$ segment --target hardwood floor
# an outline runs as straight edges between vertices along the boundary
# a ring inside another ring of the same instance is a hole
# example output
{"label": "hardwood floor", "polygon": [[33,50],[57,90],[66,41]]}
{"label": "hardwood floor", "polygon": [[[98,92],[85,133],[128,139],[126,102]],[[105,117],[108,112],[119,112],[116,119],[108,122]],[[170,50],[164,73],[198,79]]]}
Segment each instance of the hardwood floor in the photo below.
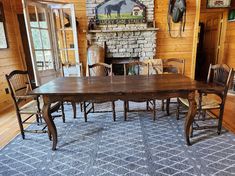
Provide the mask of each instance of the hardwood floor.
{"label": "hardwood floor", "polygon": [[[16,116],[14,109],[8,109],[8,110],[1,113],[0,116],[0,149],[3,147],[13,139],[14,139],[16,135],[20,133]],[[226,128],[234,133],[235,133],[235,95],[228,95],[226,102],[224,114],[224,120],[223,124],[225,128]]]}

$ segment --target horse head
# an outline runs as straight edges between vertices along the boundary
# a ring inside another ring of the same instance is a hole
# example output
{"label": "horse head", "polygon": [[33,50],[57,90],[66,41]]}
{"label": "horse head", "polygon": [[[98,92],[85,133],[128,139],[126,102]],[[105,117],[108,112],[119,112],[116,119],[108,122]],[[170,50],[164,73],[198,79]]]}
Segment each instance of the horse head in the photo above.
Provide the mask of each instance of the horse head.
{"label": "horse head", "polygon": [[122,3],[123,5],[127,5],[126,0],[123,0]]}

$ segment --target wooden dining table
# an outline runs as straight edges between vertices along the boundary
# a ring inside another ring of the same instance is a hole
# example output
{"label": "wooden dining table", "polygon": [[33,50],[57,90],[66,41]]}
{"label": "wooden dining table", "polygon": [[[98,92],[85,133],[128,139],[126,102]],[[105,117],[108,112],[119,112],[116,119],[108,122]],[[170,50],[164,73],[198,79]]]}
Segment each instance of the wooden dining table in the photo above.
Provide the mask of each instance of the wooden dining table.
{"label": "wooden dining table", "polygon": [[48,132],[49,138],[53,141],[52,150],[56,149],[58,139],[56,126],[50,114],[50,105],[55,102],[60,101],[78,102],[93,101],[114,101],[118,100],[129,101],[134,101],[160,99],[158,100],[178,97],[187,98],[190,104],[188,112],[185,119],[184,128],[185,140],[187,145],[191,145],[190,140],[190,129],[197,110],[197,107],[195,99],[195,93],[197,90],[202,91],[213,91],[218,92],[222,90],[223,88],[219,86],[196,81],[180,74],[161,74],[157,75],[152,75],[140,76],[141,75],[124,76],[91,77],[61,77],[47,83],[33,90],[28,94],[35,95],[39,95],[43,97],[44,104],[43,107],[43,117],[48,127]]}

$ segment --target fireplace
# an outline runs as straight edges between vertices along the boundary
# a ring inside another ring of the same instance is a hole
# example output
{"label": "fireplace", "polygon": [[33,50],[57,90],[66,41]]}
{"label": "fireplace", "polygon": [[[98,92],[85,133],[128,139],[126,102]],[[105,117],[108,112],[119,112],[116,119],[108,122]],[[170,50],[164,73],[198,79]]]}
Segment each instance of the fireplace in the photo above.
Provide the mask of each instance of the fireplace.
{"label": "fireplace", "polygon": [[[87,38],[89,38],[91,44],[96,44],[102,46],[105,42],[106,46],[106,62],[114,64],[114,71],[121,69],[119,64],[133,61],[142,61],[146,59],[153,59],[155,56],[157,45],[157,34],[158,28],[155,27],[154,15],[154,0],[144,0],[140,1],[136,0],[106,0],[93,1],[87,0],[87,13],[89,24],[88,23],[89,29],[87,32]],[[107,6],[116,5],[124,1],[126,2],[123,6],[123,11],[121,10],[118,18],[114,19],[113,20],[113,16],[118,15],[113,12],[110,16],[102,14]],[[131,10],[130,15],[130,19],[122,19],[122,14],[125,13],[127,9]],[[123,71],[117,71],[117,74],[121,74]],[[130,4],[134,7],[129,8]]]}
{"label": "fireplace", "polygon": [[111,58],[106,58],[105,61],[106,63],[111,64],[112,64],[113,70],[114,75],[124,75],[124,64],[131,62],[138,61],[139,61],[139,57],[115,57],[117,58],[113,57]]}

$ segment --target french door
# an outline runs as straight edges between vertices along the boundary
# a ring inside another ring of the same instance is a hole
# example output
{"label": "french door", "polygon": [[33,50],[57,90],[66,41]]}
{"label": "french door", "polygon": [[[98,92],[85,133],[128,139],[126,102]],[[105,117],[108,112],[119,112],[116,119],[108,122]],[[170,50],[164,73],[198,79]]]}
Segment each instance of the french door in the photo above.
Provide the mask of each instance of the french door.
{"label": "french door", "polygon": [[57,77],[62,75],[62,62],[72,62],[79,63],[78,45],[75,12],[73,4],[69,4],[53,3],[45,1],[23,0],[24,14],[26,25],[29,44],[36,84],[40,85],[49,81]]}

